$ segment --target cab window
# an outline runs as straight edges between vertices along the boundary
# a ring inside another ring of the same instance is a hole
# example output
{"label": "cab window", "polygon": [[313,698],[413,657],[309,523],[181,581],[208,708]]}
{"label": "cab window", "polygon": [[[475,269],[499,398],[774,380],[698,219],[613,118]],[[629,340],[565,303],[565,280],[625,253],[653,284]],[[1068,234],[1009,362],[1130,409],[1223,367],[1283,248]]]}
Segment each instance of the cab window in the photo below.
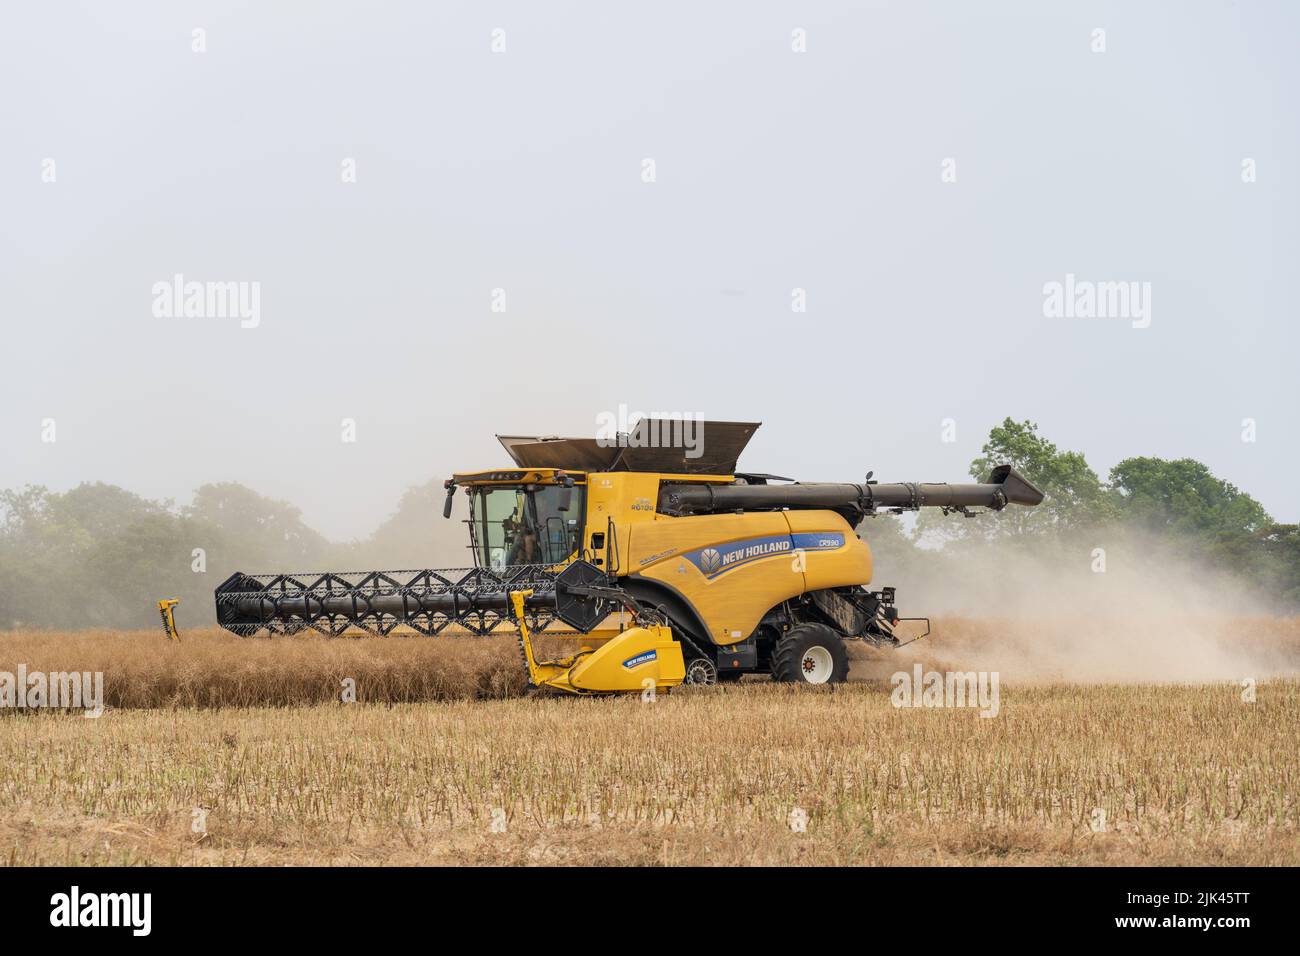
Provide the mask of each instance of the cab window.
{"label": "cab window", "polygon": [[472,497],[472,528],[477,560],[486,566],[500,568],[531,564],[556,564],[567,560],[577,546],[584,514],[585,486],[576,486],[572,489],[568,511],[558,510],[564,492],[559,486],[549,485],[483,487],[475,490]]}

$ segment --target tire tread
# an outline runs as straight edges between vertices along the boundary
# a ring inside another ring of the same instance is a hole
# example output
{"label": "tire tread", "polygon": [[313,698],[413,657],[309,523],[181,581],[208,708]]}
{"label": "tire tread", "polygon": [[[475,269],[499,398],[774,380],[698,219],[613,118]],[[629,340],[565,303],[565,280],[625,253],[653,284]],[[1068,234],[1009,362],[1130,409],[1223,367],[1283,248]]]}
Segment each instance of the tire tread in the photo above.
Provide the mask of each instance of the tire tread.
{"label": "tire tread", "polygon": [[807,647],[813,642],[824,644],[830,649],[835,665],[827,683],[841,683],[847,679],[848,664],[847,653],[842,636],[827,625],[809,622],[797,625],[780,638],[772,653],[771,674],[774,681],[786,683],[803,683],[799,664]]}

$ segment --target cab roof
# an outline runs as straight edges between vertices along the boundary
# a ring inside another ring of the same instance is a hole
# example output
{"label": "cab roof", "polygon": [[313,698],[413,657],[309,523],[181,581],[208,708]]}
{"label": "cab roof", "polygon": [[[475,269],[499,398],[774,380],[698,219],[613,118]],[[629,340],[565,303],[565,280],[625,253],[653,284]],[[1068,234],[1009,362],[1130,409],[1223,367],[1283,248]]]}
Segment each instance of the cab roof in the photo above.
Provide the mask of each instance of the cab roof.
{"label": "cab roof", "polygon": [[630,432],[604,438],[564,438],[556,436],[496,436],[519,468],[601,472],[622,471],[676,475],[731,475],[736,472],[738,459],[761,423],[704,421],[692,418],[642,418]]}
{"label": "cab roof", "polygon": [[[450,480],[458,485],[477,485],[494,484],[511,485],[554,482],[558,476],[566,475],[578,483],[585,483],[591,474],[599,473],[580,470],[552,468],[498,468],[489,470],[455,473]],[[656,474],[657,478],[663,479],[693,482],[732,483],[736,476],[729,474],[693,474],[689,475],[671,474]]]}

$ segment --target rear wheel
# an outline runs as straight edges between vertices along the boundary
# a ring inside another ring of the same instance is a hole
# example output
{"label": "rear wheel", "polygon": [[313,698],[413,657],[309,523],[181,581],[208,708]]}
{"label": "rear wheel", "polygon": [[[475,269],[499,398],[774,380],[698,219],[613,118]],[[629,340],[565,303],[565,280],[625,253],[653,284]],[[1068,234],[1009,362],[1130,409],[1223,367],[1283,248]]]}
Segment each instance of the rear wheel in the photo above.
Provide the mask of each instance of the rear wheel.
{"label": "rear wheel", "polygon": [[844,682],[847,678],[848,662],[847,650],[841,636],[828,626],[814,623],[806,623],[794,627],[779,640],[773,652],[771,672],[775,681],[816,684]]}
{"label": "rear wheel", "polygon": [[718,670],[713,662],[701,657],[690,660],[686,665],[684,683],[696,685],[711,685],[718,682]]}

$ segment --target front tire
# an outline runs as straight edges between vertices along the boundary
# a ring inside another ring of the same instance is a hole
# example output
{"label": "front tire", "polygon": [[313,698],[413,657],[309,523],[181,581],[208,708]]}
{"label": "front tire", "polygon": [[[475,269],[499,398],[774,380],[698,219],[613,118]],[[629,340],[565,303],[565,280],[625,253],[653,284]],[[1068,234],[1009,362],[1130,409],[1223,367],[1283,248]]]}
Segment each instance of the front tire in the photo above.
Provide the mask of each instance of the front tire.
{"label": "front tire", "polygon": [[773,652],[771,672],[774,681],[812,684],[839,683],[846,681],[849,667],[847,649],[841,636],[827,625],[806,623],[794,627],[779,640]]}

